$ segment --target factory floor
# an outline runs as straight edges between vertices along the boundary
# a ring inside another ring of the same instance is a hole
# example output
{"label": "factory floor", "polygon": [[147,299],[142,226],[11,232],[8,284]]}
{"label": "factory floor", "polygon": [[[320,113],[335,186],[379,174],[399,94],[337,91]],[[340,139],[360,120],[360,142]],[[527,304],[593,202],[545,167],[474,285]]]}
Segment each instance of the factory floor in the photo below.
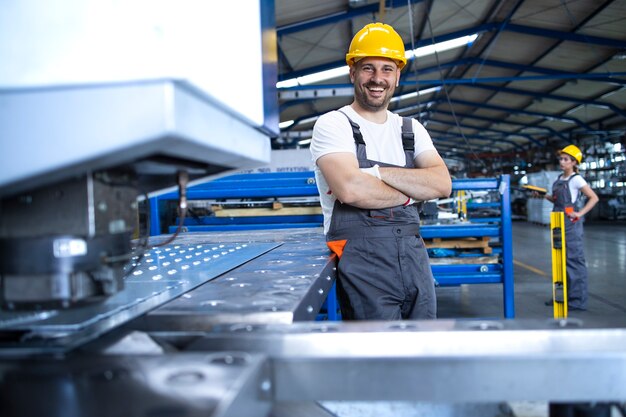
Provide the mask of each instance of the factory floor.
{"label": "factory floor", "polygon": [[[588,267],[589,285],[588,311],[570,311],[568,317],[579,318],[584,321],[609,323],[626,315],[626,222],[606,221],[586,221],[584,228],[585,255]],[[553,318],[553,308],[544,304],[551,297],[552,285],[552,268],[549,226],[530,223],[523,221],[513,221],[513,245],[515,312],[515,319],[536,319]],[[499,283],[438,288],[438,318],[473,318],[503,319],[502,287]]]}

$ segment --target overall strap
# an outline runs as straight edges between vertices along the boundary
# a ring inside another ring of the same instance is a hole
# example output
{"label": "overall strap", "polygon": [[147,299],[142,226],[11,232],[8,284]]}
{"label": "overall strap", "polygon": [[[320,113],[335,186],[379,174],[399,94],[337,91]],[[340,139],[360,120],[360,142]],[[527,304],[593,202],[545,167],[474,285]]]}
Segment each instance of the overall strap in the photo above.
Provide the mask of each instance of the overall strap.
{"label": "overall strap", "polygon": [[[581,199],[583,195],[580,191],[578,191],[576,199],[573,203],[577,210],[581,208],[578,206],[578,202],[582,200]],[[569,190],[569,185],[570,181],[576,176],[581,174],[578,174],[580,173],[574,172],[574,174],[569,177],[567,181],[567,186],[570,193],[571,195],[571,190]]]}
{"label": "overall strap", "polygon": [[410,168],[415,168],[414,160],[415,156],[414,147],[415,140],[414,138],[412,118],[406,117],[402,117],[402,133],[401,135],[403,147],[405,155],[405,167]]}
{"label": "overall strap", "polygon": [[[412,118],[407,117],[403,117],[402,132],[402,137],[403,149],[406,151],[414,151],[414,136],[412,124]],[[352,128],[353,136],[355,143],[360,144],[366,146],[362,134],[360,130],[360,126],[349,117],[346,113],[341,110],[336,110],[343,114],[348,120]]]}
{"label": "overall strap", "polygon": [[341,113],[347,118],[352,128],[353,136],[355,143],[362,145],[366,145],[363,139],[363,138],[362,134],[360,130],[360,126],[350,118],[347,114],[340,110],[337,110]]}
{"label": "overall strap", "polygon": [[412,125],[412,118],[407,117],[403,117],[402,132],[402,139],[403,147],[405,151],[414,151],[414,135]]}

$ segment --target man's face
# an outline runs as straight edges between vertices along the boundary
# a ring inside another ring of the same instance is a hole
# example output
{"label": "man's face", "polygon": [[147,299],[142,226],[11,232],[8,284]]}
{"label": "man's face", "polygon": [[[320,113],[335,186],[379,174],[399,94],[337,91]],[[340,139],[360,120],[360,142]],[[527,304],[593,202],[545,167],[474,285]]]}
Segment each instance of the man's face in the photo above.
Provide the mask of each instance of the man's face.
{"label": "man's face", "polygon": [[374,112],[386,110],[388,105],[399,82],[400,72],[395,61],[386,58],[368,57],[360,60],[350,68],[350,78],[355,90],[355,100],[363,109]]}

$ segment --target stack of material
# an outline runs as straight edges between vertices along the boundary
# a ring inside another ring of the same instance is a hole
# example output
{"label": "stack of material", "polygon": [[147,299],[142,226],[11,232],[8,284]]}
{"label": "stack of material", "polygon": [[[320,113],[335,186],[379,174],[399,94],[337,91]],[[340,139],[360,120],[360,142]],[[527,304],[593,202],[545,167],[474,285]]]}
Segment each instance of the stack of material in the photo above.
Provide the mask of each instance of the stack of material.
{"label": "stack of material", "polygon": [[480,238],[461,238],[447,239],[441,238],[423,239],[427,248],[431,264],[473,264],[478,263],[483,264],[498,263],[498,256],[493,256],[493,249],[490,245],[490,238],[485,236]]}
{"label": "stack of material", "polygon": [[445,239],[441,238],[425,239],[425,244],[428,249],[435,248],[440,248],[464,250],[469,249],[477,249],[484,254],[492,254],[492,249],[489,245],[490,237],[483,237],[481,238],[465,238]]}

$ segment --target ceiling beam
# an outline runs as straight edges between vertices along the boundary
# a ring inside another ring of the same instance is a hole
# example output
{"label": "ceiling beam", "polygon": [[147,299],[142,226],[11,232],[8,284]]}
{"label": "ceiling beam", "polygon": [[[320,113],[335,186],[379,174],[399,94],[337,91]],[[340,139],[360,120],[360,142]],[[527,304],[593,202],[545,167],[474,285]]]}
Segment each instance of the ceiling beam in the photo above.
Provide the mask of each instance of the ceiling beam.
{"label": "ceiling beam", "polygon": [[[583,128],[588,130],[592,130],[592,127],[578,119],[573,117],[549,114],[525,110],[484,103],[480,103],[457,99],[451,99],[450,102],[454,104],[464,105],[500,111],[509,114],[519,114],[537,117],[544,119],[561,121],[574,123]],[[438,101],[444,101],[442,98]]]}
{"label": "ceiling beam", "polygon": [[503,92],[512,94],[529,96],[540,99],[547,99],[595,106],[609,109],[618,114],[626,118],[626,112],[615,105],[611,103],[597,101],[577,98],[575,97],[558,95],[554,94],[531,91],[508,87],[494,86],[479,84],[470,84],[469,87],[474,88],[478,88],[500,92]]}
{"label": "ceiling beam", "polygon": [[[277,27],[276,32],[279,37],[284,35],[291,34],[311,29],[325,25],[333,24],[338,22],[347,20],[356,17],[369,14],[374,14],[379,12],[379,4],[374,3],[358,7],[350,8],[341,12],[326,15],[290,24]],[[407,0],[387,0],[390,8],[407,7]],[[411,4],[416,4],[425,0],[411,0]]]}
{"label": "ceiling beam", "polygon": [[[491,83],[546,80],[567,80],[572,79],[589,80],[599,78],[609,78],[615,76],[626,76],[626,72],[610,73],[578,73],[564,72],[566,73],[554,74],[546,74],[534,76],[508,76],[490,77],[468,78],[447,78],[443,81],[436,79],[424,80],[426,79],[420,80],[420,83],[434,85],[440,84],[453,85],[464,84]],[[405,81],[400,84],[406,86],[409,81]],[[626,83],[626,80],[622,80],[622,83]]]}
{"label": "ceiling beam", "polygon": [[[528,124],[493,118],[468,114],[464,114],[456,112],[454,113],[445,111],[438,109],[430,109],[430,113],[443,114],[458,118],[467,118],[479,120],[495,124],[497,123],[501,124],[517,126],[528,127]],[[549,133],[560,137],[564,140],[568,141],[568,139],[559,132],[550,127],[544,126],[536,126],[535,128],[547,131]]]}
{"label": "ceiling beam", "polygon": [[[542,67],[533,66],[495,60],[491,60],[487,59],[483,60],[478,57],[469,57],[455,60],[444,63],[438,66],[433,66],[419,69],[417,73],[422,74],[432,72],[436,72],[444,68],[452,68],[464,65],[482,65],[510,69],[522,72],[532,72],[542,74],[554,75],[560,78],[576,78],[584,74],[565,71]],[[619,73],[607,72],[602,74],[598,72],[587,80],[602,82],[618,85],[626,85],[626,79],[613,78],[619,76],[623,76],[624,73]],[[416,77],[410,72],[402,76],[406,82]]]}
{"label": "ceiling beam", "polygon": [[434,143],[438,151],[441,153],[443,158],[449,156],[443,152],[453,152],[460,153],[464,155],[471,154],[476,154],[477,152],[481,152],[497,150],[498,152],[502,152],[510,150],[510,148],[504,148],[500,146],[492,144],[487,144],[465,143],[458,137],[438,137],[433,139]]}
{"label": "ceiling beam", "polygon": [[[463,141],[456,141],[453,138],[462,138],[484,141],[489,142],[493,146],[497,147],[501,150],[505,149],[499,146],[498,147],[498,143],[504,142],[509,143],[523,151],[525,151],[523,147],[513,141],[509,141],[505,140],[490,138],[479,135],[471,134],[464,134],[447,131],[444,131],[436,129],[429,129],[433,140],[440,140],[455,141],[458,145],[458,146],[462,146],[465,144],[470,147],[475,146],[477,147],[482,145],[467,143]],[[438,137],[437,134],[443,135]]]}
{"label": "ceiling beam", "polygon": [[542,143],[535,139],[529,134],[521,133],[510,132],[498,129],[488,128],[463,124],[458,124],[452,121],[444,121],[432,118],[428,120],[428,124],[434,123],[435,124],[440,124],[450,126],[460,127],[460,128],[476,130],[483,132],[492,132],[500,134],[505,138],[510,137],[519,137],[523,138],[536,145],[542,146]]}
{"label": "ceiling beam", "polygon": [[542,28],[512,24],[508,24],[505,29],[505,30],[513,32],[566,41],[571,41],[576,42],[622,49],[626,48],[626,42],[622,40],[595,36],[584,34],[580,34],[573,32],[569,32],[559,31]]}

